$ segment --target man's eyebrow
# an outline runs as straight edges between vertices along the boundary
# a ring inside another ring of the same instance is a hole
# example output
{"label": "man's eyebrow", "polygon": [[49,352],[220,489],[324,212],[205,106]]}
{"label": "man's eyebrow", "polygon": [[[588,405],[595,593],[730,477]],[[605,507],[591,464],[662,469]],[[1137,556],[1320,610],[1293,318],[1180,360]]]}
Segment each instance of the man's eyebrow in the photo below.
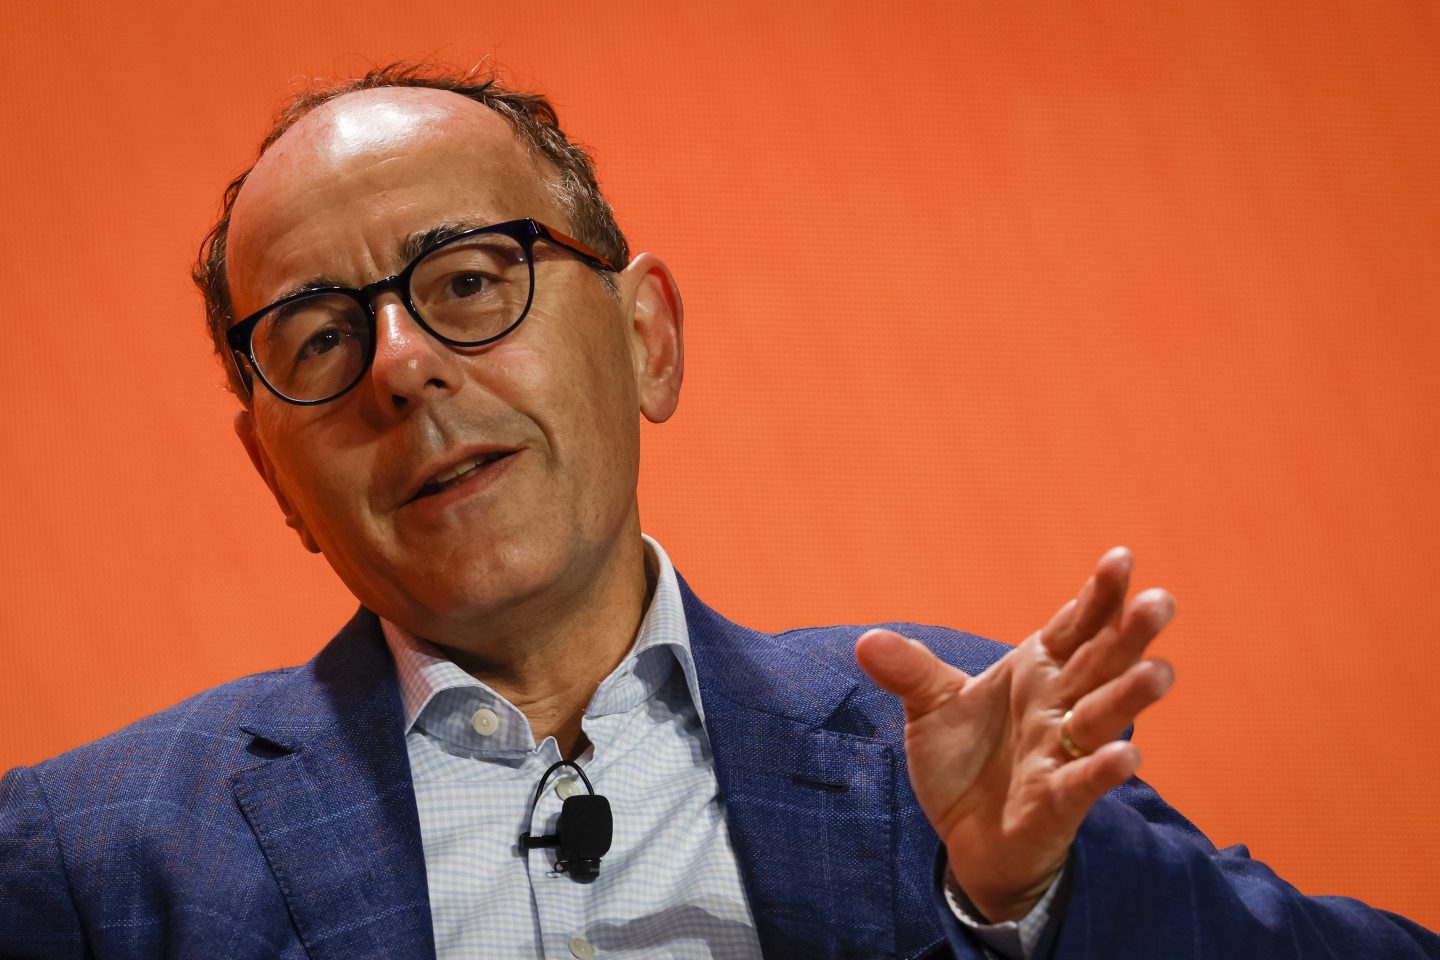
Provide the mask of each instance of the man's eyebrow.
{"label": "man's eyebrow", "polygon": [[407,239],[399,252],[398,262],[395,266],[399,269],[415,259],[432,246],[471,230],[493,225],[489,222],[477,220],[454,220],[443,222],[425,230],[411,234]]}
{"label": "man's eyebrow", "polygon": [[287,287],[275,299],[272,303],[300,294],[322,289],[348,286],[344,281],[328,275],[317,275]]}

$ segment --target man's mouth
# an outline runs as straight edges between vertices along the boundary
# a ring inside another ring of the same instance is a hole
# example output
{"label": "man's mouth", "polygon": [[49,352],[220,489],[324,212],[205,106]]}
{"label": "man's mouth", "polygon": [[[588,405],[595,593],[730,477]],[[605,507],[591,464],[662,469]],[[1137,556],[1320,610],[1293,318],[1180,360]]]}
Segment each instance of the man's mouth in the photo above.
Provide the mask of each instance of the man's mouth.
{"label": "man's mouth", "polygon": [[492,451],[469,458],[446,469],[437,474],[421,487],[412,500],[416,500],[442,492],[461,483],[489,465],[512,455],[516,451]]}

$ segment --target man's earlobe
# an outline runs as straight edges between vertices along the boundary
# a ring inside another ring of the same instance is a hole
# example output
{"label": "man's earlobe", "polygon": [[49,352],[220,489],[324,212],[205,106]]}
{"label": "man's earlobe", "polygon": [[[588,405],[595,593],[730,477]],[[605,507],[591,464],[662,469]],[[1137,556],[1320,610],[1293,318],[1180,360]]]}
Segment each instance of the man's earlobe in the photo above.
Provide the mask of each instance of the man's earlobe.
{"label": "man's earlobe", "polygon": [[239,410],[232,421],[235,432],[256,470],[264,481],[279,505],[285,518],[286,524],[295,530],[305,548],[312,553],[320,553],[320,549],[303,520],[278,485],[271,465],[257,435],[253,414],[248,410]]}
{"label": "man's earlobe", "polygon": [[630,288],[632,350],[641,412],[651,422],[659,423],[669,419],[677,407],[684,369],[683,330],[683,305],[677,284],[665,263],[653,254],[641,253],[632,259],[623,274]]}

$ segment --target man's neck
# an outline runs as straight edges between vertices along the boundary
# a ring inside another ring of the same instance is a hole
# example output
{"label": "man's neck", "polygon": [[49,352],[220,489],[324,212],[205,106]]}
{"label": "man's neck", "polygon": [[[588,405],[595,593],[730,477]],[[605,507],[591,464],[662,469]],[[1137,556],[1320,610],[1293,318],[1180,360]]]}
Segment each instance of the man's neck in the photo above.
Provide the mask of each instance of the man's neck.
{"label": "man's neck", "polygon": [[656,587],[656,563],[642,540],[635,536],[633,549],[624,550],[601,578],[577,594],[533,604],[511,611],[505,620],[487,625],[484,645],[441,642],[427,638],[461,668],[487,684],[526,715],[537,744],[554,735],[563,757],[574,760],[589,746],[580,724],[597,687],[629,653]]}

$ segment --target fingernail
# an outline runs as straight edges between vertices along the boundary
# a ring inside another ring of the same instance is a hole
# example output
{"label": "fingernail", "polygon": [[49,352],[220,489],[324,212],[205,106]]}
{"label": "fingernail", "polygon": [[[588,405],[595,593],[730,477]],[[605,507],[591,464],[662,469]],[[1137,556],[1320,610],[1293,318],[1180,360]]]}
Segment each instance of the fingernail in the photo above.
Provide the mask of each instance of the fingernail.
{"label": "fingernail", "polygon": [[1133,554],[1126,546],[1116,546],[1107,551],[1101,562],[1111,561],[1120,562],[1127,573],[1133,564]]}
{"label": "fingernail", "polygon": [[1156,588],[1145,592],[1148,596],[1146,601],[1154,607],[1157,629],[1166,626],[1174,618],[1176,611],[1176,606],[1173,596],[1163,589]]}

